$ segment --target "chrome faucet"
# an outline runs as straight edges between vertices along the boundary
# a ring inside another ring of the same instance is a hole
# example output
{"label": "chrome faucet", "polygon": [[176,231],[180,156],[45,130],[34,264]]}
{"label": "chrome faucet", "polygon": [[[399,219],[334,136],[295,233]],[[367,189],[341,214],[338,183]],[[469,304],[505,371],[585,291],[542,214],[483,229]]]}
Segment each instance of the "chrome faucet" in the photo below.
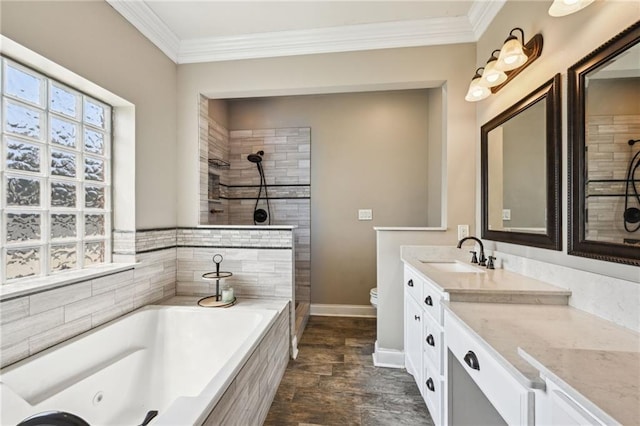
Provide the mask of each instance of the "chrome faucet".
{"label": "chrome faucet", "polygon": [[478,264],[481,266],[486,266],[486,262],[487,260],[485,256],[483,244],[481,240],[475,237],[471,236],[463,238],[458,242],[457,247],[459,249],[461,248],[463,243],[467,240],[473,240],[477,242],[480,247],[480,255]]}

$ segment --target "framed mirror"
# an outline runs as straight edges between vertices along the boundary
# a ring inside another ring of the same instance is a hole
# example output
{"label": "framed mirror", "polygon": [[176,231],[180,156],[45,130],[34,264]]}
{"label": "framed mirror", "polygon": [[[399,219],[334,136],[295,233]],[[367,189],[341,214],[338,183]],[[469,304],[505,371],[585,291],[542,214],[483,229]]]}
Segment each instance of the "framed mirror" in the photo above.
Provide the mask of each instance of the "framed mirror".
{"label": "framed mirror", "polygon": [[482,238],[497,241],[557,250],[561,250],[561,216],[560,212],[561,172],[561,133],[560,74],[556,76],[481,127],[481,180],[482,202]]}
{"label": "framed mirror", "polygon": [[637,22],[568,69],[569,163],[570,167],[569,234],[569,254],[628,264],[640,265],[640,22]]}

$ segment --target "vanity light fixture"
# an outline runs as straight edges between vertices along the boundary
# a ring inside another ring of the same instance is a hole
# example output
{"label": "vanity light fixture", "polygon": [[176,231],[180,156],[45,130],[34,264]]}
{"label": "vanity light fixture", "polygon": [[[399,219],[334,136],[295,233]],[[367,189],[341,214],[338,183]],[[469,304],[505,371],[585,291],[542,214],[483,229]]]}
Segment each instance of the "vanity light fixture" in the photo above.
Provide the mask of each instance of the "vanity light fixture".
{"label": "vanity light fixture", "polygon": [[554,0],[548,11],[549,15],[553,17],[560,17],[568,15],[576,12],[590,5],[594,0]]}
{"label": "vanity light fixture", "polygon": [[[491,56],[485,65],[482,77],[478,72],[481,68],[478,69],[470,84],[465,100],[472,102],[484,99],[492,93],[496,93],[518,74],[527,67],[541,55],[543,44],[543,38],[541,34],[534,35],[527,43],[523,45],[524,39],[524,31],[520,28],[515,28],[510,31],[509,36],[503,45],[502,49],[493,51]],[[522,38],[521,42],[513,32],[520,31]],[[484,86],[488,91],[482,91],[479,86]],[[498,56],[495,56],[496,52],[500,52]]]}
{"label": "vanity light fixture", "polygon": [[496,52],[500,53],[500,50],[494,50],[490,58],[485,65],[480,84],[486,87],[494,87],[499,85],[505,82],[508,76],[501,70],[497,67],[498,59],[495,55]]}
{"label": "vanity light fixture", "polygon": [[491,93],[488,87],[480,84],[482,77],[479,70],[484,70],[484,66],[477,69],[475,74],[469,86],[468,91],[464,99],[469,102],[473,102],[481,100],[487,98]]}
{"label": "vanity light fixture", "polygon": [[[520,28],[515,28],[509,32],[511,33],[505,41],[501,49],[496,66],[499,69],[503,71],[509,71],[518,68],[526,63],[528,57],[524,51],[524,31]],[[513,33],[518,30],[521,34],[521,42]]]}

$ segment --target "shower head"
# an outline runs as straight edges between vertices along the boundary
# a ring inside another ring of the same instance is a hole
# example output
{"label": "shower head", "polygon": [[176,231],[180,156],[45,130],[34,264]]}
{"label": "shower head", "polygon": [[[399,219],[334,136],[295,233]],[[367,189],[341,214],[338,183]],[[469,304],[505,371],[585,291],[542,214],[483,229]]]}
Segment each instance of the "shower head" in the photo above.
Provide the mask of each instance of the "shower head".
{"label": "shower head", "polygon": [[261,163],[262,159],[263,154],[264,156],[264,151],[261,150],[256,153],[249,154],[247,157],[248,161],[249,161],[256,164]]}

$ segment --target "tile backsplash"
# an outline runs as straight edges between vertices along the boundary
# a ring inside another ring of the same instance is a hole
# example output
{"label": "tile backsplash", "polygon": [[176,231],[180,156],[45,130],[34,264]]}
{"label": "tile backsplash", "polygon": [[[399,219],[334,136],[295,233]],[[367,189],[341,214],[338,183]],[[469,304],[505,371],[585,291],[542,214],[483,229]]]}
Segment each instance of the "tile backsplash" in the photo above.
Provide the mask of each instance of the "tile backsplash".
{"label": "tile backsplash", "polygon": [[502,268],[552,284],[573,291],[568,304],[578,309],[583,310],[627,328],[640,332],[640,283],[615,278],[523,257],[500,252],[494,251],[498,263]]}

